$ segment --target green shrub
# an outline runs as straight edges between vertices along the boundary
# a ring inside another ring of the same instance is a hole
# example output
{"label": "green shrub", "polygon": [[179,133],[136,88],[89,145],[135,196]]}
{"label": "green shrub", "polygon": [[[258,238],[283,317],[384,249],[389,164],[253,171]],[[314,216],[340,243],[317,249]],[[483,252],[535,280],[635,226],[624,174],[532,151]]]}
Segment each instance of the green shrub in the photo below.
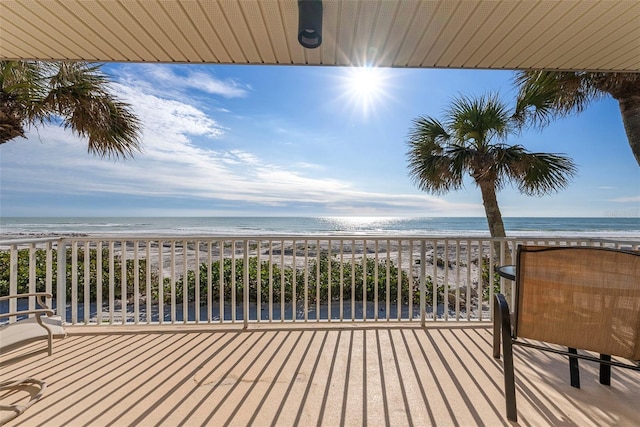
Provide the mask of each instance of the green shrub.
{"label": "green shrub", "polygon": [[[29,249],[20,249],[18,253],[17,293],[29,293]],[[46,251],[38,248],[35,252],[35,290],[39,292],[46,291]],[[0,251],[0,295],[9,295],[10,267],[10,251]],[[76,258],[77,290],[78,300],[85,300],[85,253],[84,248],[78,248]],[[89,249],[89,298],[95,301],[97,294],[97,249]],[[102,281],[102,290],[103,300],[109,297],[109,248],[102,248],[102,268],[100,274]],[[122,261],[120,256],[114,256],[114,298],[119,300],[122,296],[121,288],[122,280]],[[66,250],[66,289],[67,301],[71,300],[72,290],[73,257],[71,247]],[[133,295],[134,289],[135,265],[134,260],[127,259],[125,269],[127,289],[127,296]],[[139,292],[143,295],[146,291],[146,280],[147,274],[146,261],[138,261]],[[57,288],[57,256],[53,253],[51,278],[52,284],[52,290],[55,296]],[[157,273],[151,272],[151,279],[157,288],[158,278]]]}
{"label": "green shrub", "polygon": [[[272,289],[271,298],[274,303],[285,302],[292,302],[294,285],[296,301],[305,300],[305,285],[307,301],[312,305],[318,301],[328,302],[330,292],[332,302],[340,299],[340,283],[341,273],[344,286],[342,296],[343,300],[350,300],[353,294],[356,300],[362,300],[364,287],[366,283],[366,297],[369,302],[375,299],[376,271],[376,260],[367,257],[363,265],[363,260],[342,262],[328,255],[327,251],[321,251],[319,258],[310,260],[307,266],[305,278],[305,270],[288,266],[283,268],[268,261],[261,261],[259,268],[257,256],[249,258],[248,282],[250,301],[256,302],[258,293],[258,277],[260,277],[260,300],[267,303],[270,299],[269,290],[269,276],[272,275],[271,285]],[[230,301],[232,296],[231,282],[235,273],[235,283],[236,301],[242,301],[244,290],[244,259],[235,259],[235,270],[231,259],[225,259],[222,266],[224,301]],[[211,297],[214,302],[220,299],[220,261],[213,261],[210,270],[206,262],[199,265],[199,289],[200,299],[203,304],[208,298],[209,271],[211,271]],[[409,299],[409,277],[407,271],[400,271],[393,262],[389,262],[389,301],[396,304],[399,281],[401,289],[401,304],[407,304]],[[195,300],[196,275],[194,271],[188,271],[186,287],[182,276],[175,281],[176,300],[182,300],[186,291],[189,302]],[[378,301],[387,301],[387,260],[377,262],[378,294]],[[413,301],[419,301],[419,278],[414,276],[411,290]],[[170,279],[164,279],[165,300],[170,300],[171,284]],[[431,303],[432,278],[427,276],[427,304]]]}
{"label": "green shrub", "polygon": [[[387,298],[387,276],[389,283],[389,302],[407,304],[411,292],[414,303],[419,302],[419,276],[412,276],[412,289],[409,289],[409,273],[401,270],[391,261],[366,258],[362,260],[341,262],[322,250],[317,258],[310,259],[306,270],[287,266],[283,267],[265,260],[258,265],[258,257],[249,257],[248,281],[250,301],[256,302],[258,293],[258,277],[260,277],[260,298],[262,302],[270,301],[269,284],[270,274],[272,289],[271,298],[274,303],[292,302],[294,285],[296,301],[305,300],[305,285],[307,301],[311,304],[328,301],[330,292],[332,302],[340,299],[340,278],[344,284],[342,300],[362,300],[365,287],[367,301],[374,301],[377,281],[378,301],[385,302]],[[233,260],[226,258],[222,263],[223,299],[230,302],[232,295],[232,278],[235,278],[236,301],[242,301],[244,290],[244,258]],[[99,273],[102,280],[102,301],[109,300],[109,248],[102,248],[102,270],[97,272],[97,249],[89,249],[89,298],[95,301],[97,294],[97,278]],[[205,263],[199,264],[199,293],[201,304],[208,300],[209,270],[211,275],[211,297],[214,302],[220,299],[220,261],[213,261],[210,267]],[[146,260],[141,260],[137,263],[138,291],[141,296],[146,296],[147,273],[150,275],[152,300],[157,301],[160,296],[158,285],[160,280],[156,270],[148,272]],[[174,285],[176,303],[183,301],[186,292],[187,301],[195,301],[196,277],[195,271],[189,270],[185,279],[183,275],[176,278]],[[29,249],[18,250],[18,293],[29,292]],[[36,249],[35,279],[36,291],[46,291],[46,250]],[[76,258],[77,289],[78,301],[85,300],[85,248],[78,248]],[[10,251],[0,251],[0,295],[9,295],[9,273]],[[113,271],[114,293],[113,298],[122,299],[122,259],[118,254],[114,259]],[[127,297],[131,298],[134,292],[134,282],[136,267],[134,260],[126,259],[125,278]],[[66,289],[67,301],[71,301],[73,268],[72,251],[69,247],[66,252]],[[163,301],[170,302],[172,295],[171,278],[163,278]],[[54,252],[52,259],[52,288],[55,295],[57,287],[57,258]],[[432,304],[433,282],[431,276],[426,276],[427,304]],[[397,301],[398,286],[401,290],[401,301]],[[438,300],[443,302],[443,292],[439,290]]]}
{"label": "green shrub", "polygon": [[[491,263],[488,257],[483,257],[481,267],[481,280],[483,292],[483,300],[487,301],[493,298],[493,294],[500,292],[500,277],[497,270],[498,264]],[[490,292],[489,282],[490,284],[490,274],[493,274],[493,290],[494,291]]]}

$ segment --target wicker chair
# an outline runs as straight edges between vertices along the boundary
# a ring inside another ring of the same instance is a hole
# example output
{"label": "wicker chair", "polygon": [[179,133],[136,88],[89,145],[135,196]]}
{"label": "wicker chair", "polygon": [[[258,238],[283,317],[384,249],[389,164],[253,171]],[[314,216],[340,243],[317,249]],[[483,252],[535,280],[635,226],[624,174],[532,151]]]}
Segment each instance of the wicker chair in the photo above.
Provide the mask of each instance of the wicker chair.
{"label": "wicker chair", "polygon": [[[569,356],[571,386],[580,388],[578,358],[600,363],[600,382],[609,386],[611,365],[640,371],[640,252],[596,247],[555,247],[519,246],[516,261],[516,288],[514,313],[511,314],[505,297],[500,294],[495,294],[494,309],[494,331],[493,356],[499,360],[501,337],[504,349],[505,392],[507,416],[508,420],[517,421],[515,382],[512,345],[520,345]],[[578,353],[578,349],[600,354],[599,358],[585,352]],[[540,345],[530,340],[553,344],[557,346]],[[616,356],[628,361],[612,360],[610,356]]]}

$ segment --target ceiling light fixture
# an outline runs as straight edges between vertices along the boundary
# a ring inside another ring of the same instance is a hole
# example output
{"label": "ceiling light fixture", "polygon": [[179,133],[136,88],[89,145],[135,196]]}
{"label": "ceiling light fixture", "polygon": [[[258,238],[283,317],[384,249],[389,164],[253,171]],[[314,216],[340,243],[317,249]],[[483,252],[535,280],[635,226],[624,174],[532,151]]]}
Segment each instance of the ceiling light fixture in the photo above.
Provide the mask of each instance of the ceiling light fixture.
{"label": "ceiling light fixture", "polygon": [[323,8],[321,0],[298,0],[299,14],[298,41],[303,47],[311,49],[319,47],[322,42],[322,22]]}

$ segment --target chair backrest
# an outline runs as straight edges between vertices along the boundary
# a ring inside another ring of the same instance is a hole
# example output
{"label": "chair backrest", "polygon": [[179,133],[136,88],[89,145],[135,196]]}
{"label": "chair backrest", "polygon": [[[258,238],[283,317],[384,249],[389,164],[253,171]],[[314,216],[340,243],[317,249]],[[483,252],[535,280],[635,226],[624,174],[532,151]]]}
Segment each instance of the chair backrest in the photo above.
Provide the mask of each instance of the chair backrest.
{"label": "chair backrest", "polygon": [[640,251],[632,251],[593,247],[554,247],[520,246],[517,253],[516,270],[516,301],[514,335],[564,346],[617,356],[640,361]]}

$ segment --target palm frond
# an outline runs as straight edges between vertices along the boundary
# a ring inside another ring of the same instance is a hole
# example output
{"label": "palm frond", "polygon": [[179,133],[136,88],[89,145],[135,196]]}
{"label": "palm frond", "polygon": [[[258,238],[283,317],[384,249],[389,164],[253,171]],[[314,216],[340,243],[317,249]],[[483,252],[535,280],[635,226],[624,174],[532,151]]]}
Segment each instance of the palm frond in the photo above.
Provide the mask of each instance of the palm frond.
{"label": "palm frond", "polygon": [[77,134],[88,139],[88,148],[89,152],[105,157],[125,158],[133,156],[134,152],[140,150],[140,123],[129,105],[116,99],[109,90],[109,79],[100,71],[100,65],[83,62],[47,62],[1,61],[0,66],[0,114],[7,119],[9,125],[0,129],[0,143],[24,134],[23,125],[37,125],[41,123],[62,120],[62,125]]}
{"label": "palm frond", "polygon": [[140,126],[138,119],[130,110],[128,104],[116,101],[107,95],[100,97],[96,98],[81,108],[76,108],[71,116],[65,123],[65,127],[69,127],[77,134],[88,138],[88,151],[102,157],[129,158],[137,151],[141,151],[138,137]]}
{"label": "palm frond", "polygon": [[17,115],[27,125],[36,124],[48,120],[51,112],[43,103],[43,99],[47,96],[48,91],[47,76],[52,67],[52,63],[28,61],[0,61],[0,91],[3,95],[3,109],[11,110],[13,115]]}
{"label": "palm frond", "polygon": [[423,141],[442,146],[448,143],[450,136],[445,129],[445,127],[438,120],[428,116],[422,116],[412,121],[412,126],[410,129],[408,137],[410,141]]}
{"label": "palm frond", "polygon": [[606,94],[598,83],[601,73],[541,71],[527,70],[518,72],[514,79],[514,83],[519,89],[514,116],[521,126],[528,121],[537,126],[545,126],[556,118],[583,111],[591,101],[600,98]]}
{"label": "palm frond", "polygon": [[497,190],[501,190],[513,177],[510,172],[510,169],[521,162],[523,157],[527,153],[524,147],[520,145],[496,144],[491,146],[489,154],[490,158],[490,168],[495,181],[494,186]]}
{"label": "palm frond", "polygon": [[539,196],[556,192],[567,187],[573,178],[577,173],[577,167],[571,158],[559,154],[522,152],[519,161],[511,163],[506,172],[518,187],[519,191],[527,195],[534,195]]}
{"label": "palm frond", "polygon": [[439,121],[430,117],[420,117],[414,121],[409,133],[408,142],[409,150],[407,151],[409,175],[415,185],[422,190],[436,194],[442,194],[461,187],[463,175],[459,169],[455,160],[451,155],[450,136]]}
{"label": "palm frond", "polygon": [[79,63],[61,63],[56,74],[50,77],[51,92],[45,101],[50,108],[63,118],[65,128],[69,128],[79,136],[88,138],[88,151],[102,157],[131,158],[135,152],[140,150],[139,136],[140,130],[140,123],[127,104],[119,101],[113,97],[108,90],[108,79],[100,70],[99,66],[95,64]]}
{"label": "palm frond", "polygon": [[510,114],[507,110],[505,104],[501,102],[496,94],[491,94],[487,96],[473,97],[461,96],[453,100],[451,106],[446,112],[446,124],[452,130],[459,145],[474,144],[479,151],[495,139],[502,140],[511,132]]}

